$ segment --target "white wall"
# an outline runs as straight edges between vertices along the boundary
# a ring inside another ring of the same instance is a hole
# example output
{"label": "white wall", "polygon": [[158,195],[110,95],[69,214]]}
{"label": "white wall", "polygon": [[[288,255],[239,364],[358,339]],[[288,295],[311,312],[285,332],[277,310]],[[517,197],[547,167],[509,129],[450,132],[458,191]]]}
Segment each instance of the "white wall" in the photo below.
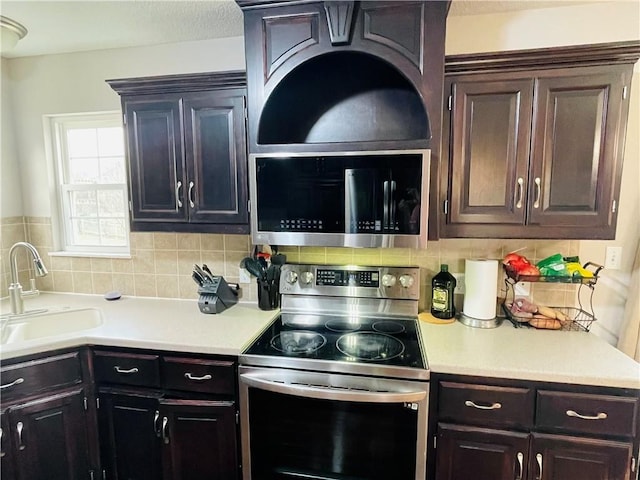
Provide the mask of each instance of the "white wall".
{"label": "white wall", "polygon": [[[640,2],[627,0],[498,14],[454,17],[448,17],[446,53],[450,54],[522,49],[619,41],[640,39]],[[593,324],[592,331],[614,345],[617,341],[627,295],[637,295],[639,292],[629,292],[630,277],[635,251],[640,240],[640,161],[640,64],[636,64],[630,98],[630,111],[628,124],[616,239],[612,241],[581,241],[579,253],[581,260],[604,264],[606,247],[615,245],[623,247],[622,268],[618,271],[604,270],[594,292],[593,305],[598,321]],[[582,299],[589,301],[588,291],[582,293]]]}
{"label": "white wall", "polygon": [[20,175],[14,135],[13,94],[13,86],[9,74],[8,61],[2,58],[1,69],[1,109],[0,132],[1,153],[0,160],[0,218],[23,216],[22,194],[19,181]]}
{"label": "white wall", "polygon": [[[26,192],[23,198],[23,215],[45,217],[51,216],[43,131],[43,115],[120,110],[120,98],[104,81],[108,79],[227,70],[245,70],[243,37],[221,39],[145,47],[116,49],[66,54],[19,58],[8,60],[8,73],[12,82],[11,94],[2,92],[3,105],[7,96],[13,99],[13,125],[16,141],[16,148],[20,161],[22,190]],[[7,167],[7,178],[12,174]],[[3,60],[3,76],[5,71],[5,60]]]}

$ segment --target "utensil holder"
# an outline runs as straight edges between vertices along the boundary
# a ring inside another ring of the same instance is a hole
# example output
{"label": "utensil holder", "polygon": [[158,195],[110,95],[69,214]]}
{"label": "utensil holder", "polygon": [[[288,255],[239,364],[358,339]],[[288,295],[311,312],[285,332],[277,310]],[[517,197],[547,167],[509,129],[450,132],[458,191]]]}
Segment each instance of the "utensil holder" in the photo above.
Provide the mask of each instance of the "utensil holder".
{"label": "utensil holder", "polygon": [[269,281],[261,279],[257,279],[258,297],[258,305],[261,310],[271,310],[279,308],[280,304],[280,299],[279,286],[277,282]]}

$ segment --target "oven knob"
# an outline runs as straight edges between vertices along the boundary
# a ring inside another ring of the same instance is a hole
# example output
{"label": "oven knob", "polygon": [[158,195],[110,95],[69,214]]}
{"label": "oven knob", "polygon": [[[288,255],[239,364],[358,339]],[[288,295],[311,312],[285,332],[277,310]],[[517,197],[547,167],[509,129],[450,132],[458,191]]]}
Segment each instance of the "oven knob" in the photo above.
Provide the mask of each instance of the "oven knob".
{"label": "oven knob", "polygon": [[414,277],[410,275],[401,275],[399,279],[400,283],[403,288],[410,288],[414,283]]}
{"label": "oven knob", "polygon": [[312,272],[306,271],[307,272],[302,272],[300,275],[300,279],[301,283],[306,284],[310,284],[313,282],[314,276]]}
{"label": "oven knob", "polygon": [[295,284],[298,278],[298,274],[294,271],[289,270],[285,276],[285,281],[289,284]]}
{"label": "oven knob", "polygon": [[396,278],[394,275],[388,274],[384,274],[382,277],[382,285],[385,287],[393,287],[396,283]]}

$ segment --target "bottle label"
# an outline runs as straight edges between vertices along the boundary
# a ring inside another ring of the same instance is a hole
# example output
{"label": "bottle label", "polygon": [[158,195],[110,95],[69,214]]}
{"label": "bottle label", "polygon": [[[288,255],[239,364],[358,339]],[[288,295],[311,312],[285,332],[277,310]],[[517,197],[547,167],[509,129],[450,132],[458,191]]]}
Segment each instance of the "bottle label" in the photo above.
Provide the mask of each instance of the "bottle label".
{"label": "bottle label", "polygon": [[442,288],[438,287],[434,287],[432,292],[432,308],[437,311],[444,312],[448,310],[449,300],[449,294],[447,289]]}

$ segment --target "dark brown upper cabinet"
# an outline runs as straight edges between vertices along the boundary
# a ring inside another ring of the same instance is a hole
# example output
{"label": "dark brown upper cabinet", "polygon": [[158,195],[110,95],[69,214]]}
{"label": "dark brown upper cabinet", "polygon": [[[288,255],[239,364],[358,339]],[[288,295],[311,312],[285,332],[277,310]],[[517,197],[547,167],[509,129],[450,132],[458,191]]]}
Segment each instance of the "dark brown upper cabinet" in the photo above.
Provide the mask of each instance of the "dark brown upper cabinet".
{"label": "dark brown upper cabinet", "polygon": [[444,130],[440,187],[440,237],[514,238],[614,239],[615,235],[632,70],[640,54],[640,42],[622,43],[447,57],[445,92],[450,96],[444,106],[444,122],[449,128]]}
{"label": "dark brown upper cabinet", "polygon": [[129,174],[131,229],[135,231],[156,231],[248,233],[248,207],[245,110],[246,100],[246,78],[244,72],[216,73],[113,80],[107,81],[121,96],[126,135]]}
{"label": "dark brown upper cabinet", "polygon": [[437,146],[440,132],[445,25],[450,2],[396,1],[299,1],[283,2],[237,0],[244,13],[246,62],[247,66],[249,129],[249,153],[289,151],[366,150],[384,148],[428,148],[432,143]]}

